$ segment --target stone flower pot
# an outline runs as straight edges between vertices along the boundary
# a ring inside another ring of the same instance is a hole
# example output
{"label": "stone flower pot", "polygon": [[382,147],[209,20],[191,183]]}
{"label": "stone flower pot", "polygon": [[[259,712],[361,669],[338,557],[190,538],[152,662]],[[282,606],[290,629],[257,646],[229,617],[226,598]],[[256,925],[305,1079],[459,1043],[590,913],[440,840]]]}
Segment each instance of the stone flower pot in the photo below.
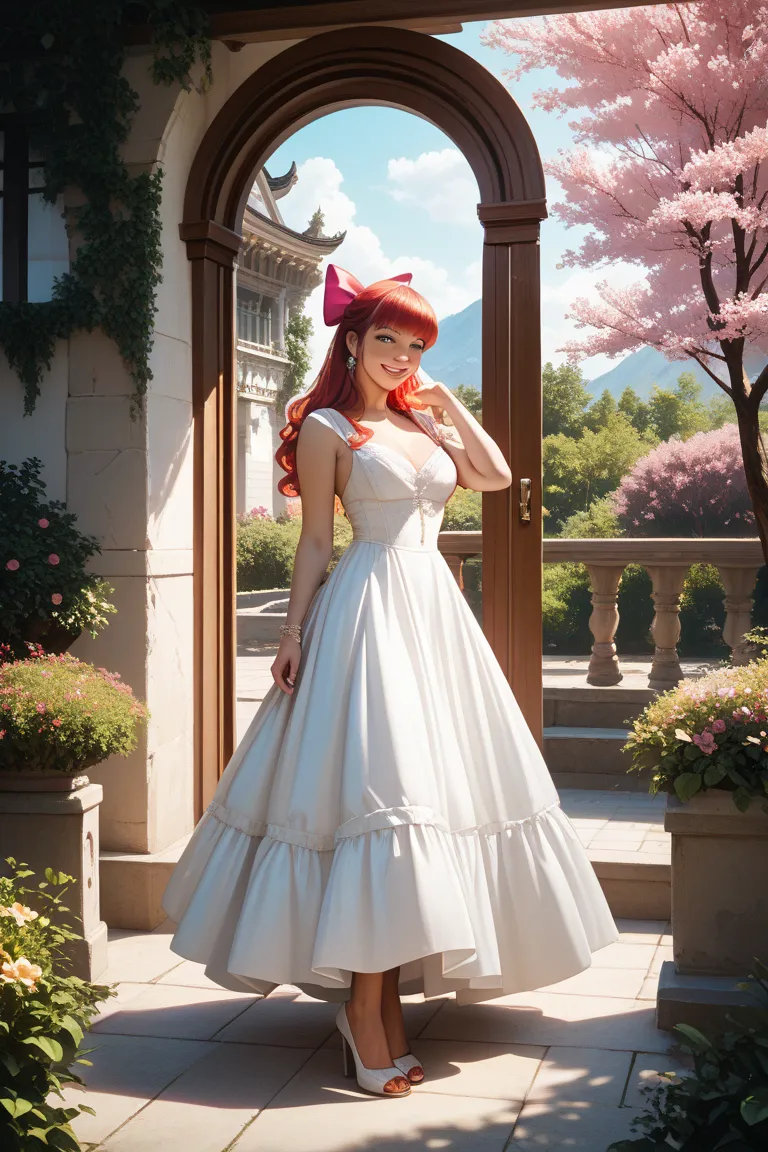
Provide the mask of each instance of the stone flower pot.
{"label": "stone flower pot", "polygon": [[71,774],[58,771],[42,771],[31,768],[23,771],[0,771],[0,792],[68,792],[84,787],[89,784],[89,778],[79,769]]}
{"label": "stone flower pot", "polygon": [[684,1022],[700,1027],[722,1026],[726,1010],[750,1001],[735,986],[748,976],[756,958],[768,962],[768,814],[759,800],[754,800],[746,812],[738,811],[729,792],[712,789],[685,802],[672,795],[668,796],[664,827],[672,837],[672,928],[674,961],[665,963],[661,974],[657,1017],[660,1028]]}

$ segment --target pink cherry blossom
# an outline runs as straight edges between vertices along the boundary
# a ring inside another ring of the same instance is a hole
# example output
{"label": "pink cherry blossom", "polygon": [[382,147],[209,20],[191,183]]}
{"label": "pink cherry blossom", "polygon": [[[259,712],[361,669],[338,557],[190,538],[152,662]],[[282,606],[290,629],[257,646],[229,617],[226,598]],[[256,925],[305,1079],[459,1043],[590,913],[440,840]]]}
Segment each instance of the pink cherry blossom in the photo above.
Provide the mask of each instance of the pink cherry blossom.
{"label": "pink cherry blossom", "polygon": [[671,360],[696,359],[726,387],[743,388],[739,370],[728,372],[722,344],[743,338],[752,350],[768,351],[768,283],[765,278],[768,213],[768,9],[765,0],[694,0],[684,5],[669,4],[496,21],[486,27],[481,41],[511,56],[512,67],[503,74],[514,84],[531,71],[554,70],[557,82],[533,94],[533,106],[566,116],[575,132],[576,147],[549,157],[544,167],[564,191],[551,211],[568,227],[586,228],[584,239],[560,257],[565,267],[588,269],[633,264],[638,270],[637,282],[624,287],[609,275],[586,296],[573,300],[569,314],[578,327],[592,331],[562,347],[575,360],[601,353],[613,357],[650,344]]}
{"label": "pink cherry blossom", "polygon": [[19,561],[16,559],[11,559],[6,562],[6,568],[11,571],[15,571],[19,569],[20,565]]}
{"label": "pink cherry blossom", "polygon": [[46,518],[42,518],[38,520],[38,526],[44,529],[49,527],[49,522]]}
{"label": "pink cherry blossom", "polygon": [[53,593],[51,596],[51,600],[53,604],[57,605],[61,605],[63,599],[62,594],[58,593]]}
{"label": "pink cherry blossom", "polygon": [[53,553],[49,555],[48,560],[51,565],[55,566],[60,563],[60,559],[58,555]]}

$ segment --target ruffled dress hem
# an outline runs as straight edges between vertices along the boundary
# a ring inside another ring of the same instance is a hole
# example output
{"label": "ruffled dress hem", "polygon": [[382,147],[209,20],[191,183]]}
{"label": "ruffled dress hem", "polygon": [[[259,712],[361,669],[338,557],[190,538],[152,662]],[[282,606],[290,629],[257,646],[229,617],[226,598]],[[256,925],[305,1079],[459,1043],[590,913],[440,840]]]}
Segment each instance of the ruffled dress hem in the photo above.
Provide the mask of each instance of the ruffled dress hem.
{"label": "ruffled dress hem", "polygon": [[423,805],[386,808],[346,821],[331,835],[255,821],[215,801],[208,806],[163,895],[163,908],[177,925],[170,948],[178,955],[205,965],[206,975],[222,987],[268,994],[281,984],[295,985],[319,1000],[340,1001],[348,997],[352,973],[381,971],[400,966],[400,994],[423,993],[426,999],[454,993],[459,1004],[491,999],[556,983],[591,966],[592,953],[617,939],[617,931],[589,860],[558,800],[524,819],[492,822],[469,828],[451,829],[441,814]]}

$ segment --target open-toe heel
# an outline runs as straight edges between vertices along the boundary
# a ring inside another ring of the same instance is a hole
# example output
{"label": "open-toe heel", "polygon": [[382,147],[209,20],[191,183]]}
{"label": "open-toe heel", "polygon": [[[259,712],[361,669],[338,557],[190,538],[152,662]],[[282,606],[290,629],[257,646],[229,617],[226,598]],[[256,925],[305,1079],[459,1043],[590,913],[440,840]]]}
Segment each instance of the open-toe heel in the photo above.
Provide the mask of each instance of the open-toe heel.
{"label": "open-toe heel", "polygon": [[[366,1068],[361,1060],[354,1041],[346,1014],[345,1004],[342,1004],[336,1018],[336,1025],[342,1037],[343,1068],[345,1076],[356,1075],[358,1084],[363,1090],[375,1095],[397,1097],[407,1096],[410,1092],[410,1080],[407,1088],[389,1091],[385,1090],[385,1085],[394,1079],[409,1079],[394,1065],[385,1068],[377,1069]],[[354,1063],[354,1073],[351,1066],[350,1054]]]}
{"label": "open-toe heel", "polygon": [[[393,1063],[408,1080],[411,1084],[416,1085],[422,1083],[425,1077],[423,1067],[416,1057],[410,1051],[404,1055],[397,1058],[393,1058]],[[411,1073],[418,1069],[422,1072],[421,1076],[414,1079],[411,1078]]]}

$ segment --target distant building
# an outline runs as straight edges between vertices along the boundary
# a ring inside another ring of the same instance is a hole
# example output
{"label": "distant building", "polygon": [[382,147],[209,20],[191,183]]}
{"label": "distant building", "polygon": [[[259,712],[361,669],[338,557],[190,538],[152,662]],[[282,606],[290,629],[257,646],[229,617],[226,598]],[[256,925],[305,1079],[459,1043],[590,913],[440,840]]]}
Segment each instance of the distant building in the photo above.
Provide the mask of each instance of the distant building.
{"label": "distant building", "polygon": [[301,310],[307,297],[322,280],[319,264],[341,244],[344,234],[329,238],[322,235],[322,215],[317,212],[304,233],[287,228],[276,202],[289,193],[298,179],[295,163],[285,175],[273,179],[265,169],[259,173],[250,193],[243,221],[244,246],[237,261],[237,380],[238,394],[237,513],[241,514],[261,505],[274,515],[285,509],[286,499],[277,490],[277,481],[286,475],[273,458],[279,444],[278,430],[285,424],[284,409],[276,407],[276,397],[291,365],[285,354],[285,328],[292,314]]}

